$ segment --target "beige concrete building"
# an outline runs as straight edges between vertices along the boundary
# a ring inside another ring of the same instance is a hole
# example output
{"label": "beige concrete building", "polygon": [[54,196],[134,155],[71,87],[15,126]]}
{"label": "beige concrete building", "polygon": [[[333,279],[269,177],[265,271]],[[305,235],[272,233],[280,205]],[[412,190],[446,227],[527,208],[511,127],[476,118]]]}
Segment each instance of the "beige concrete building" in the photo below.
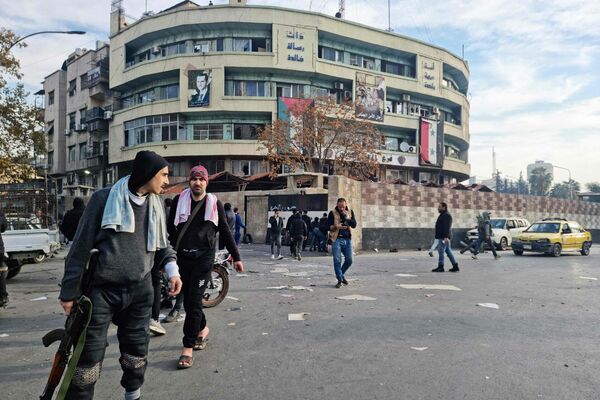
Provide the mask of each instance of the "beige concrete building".
{"label": "beige concrete building", "polygon": [[[157,14],[148,14],[127,26],[120,2],[113,2],[110,39],[110,88],[121,95],[114,105],[110,127],[109,162],[116,167],[118,176],[126,175],[137,152],[143,149],[153,150],[170,159],[175,177],[185,176],[191,164],[203,162],[211,173],[227,170],[237,175],[252,175],[266,170],[256,138],[256,130],[273,121],[282,110],[282,98],[288,99],[330,96],[339,101],[351,99],[368,107],[364,118],[371,120],[386,138],[379,176],[379,180],[432,181],[443,183],[468,179],[470,170],[468,162],[469,138],[468,65],[464,60],[439,47],[396,34],[326,15],[304,11],[257,5],[232,0],[229,5],[201,6],[187,0]],[[324,172],[332,173],[336,166],[331,166]]]}
{"label": "beige concrete building", "polygon": [[[95,190],[114,183],[112,169],[108,165],[108,121],[104,113],[112,107],[113,99],[108,87],[108,63],[109,49],[107,43],[98,42],[94,50],[78,49],[69,56],[60,69],[45,78],[43,83],[45,96],[45,119],[48,142],[48,174],[57,182],[58,193],[60,197],[89,196]],[[70,204],[64,204],[63,207],[69,208]]]}

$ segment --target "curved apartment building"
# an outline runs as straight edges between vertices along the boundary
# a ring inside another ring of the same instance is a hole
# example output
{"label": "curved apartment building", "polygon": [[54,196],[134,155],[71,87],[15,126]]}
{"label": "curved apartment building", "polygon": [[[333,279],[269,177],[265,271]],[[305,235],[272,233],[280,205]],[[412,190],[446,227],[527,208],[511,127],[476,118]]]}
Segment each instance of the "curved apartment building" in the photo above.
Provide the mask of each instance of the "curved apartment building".
{"label": "curved apartment building", "polygon": [[[389,32],[317,13],[266,6],[249,6],[240,0],[231,0],[229,5],[203,7],[187,0],[155,15],[148,15],[126,26],[117,1],[111,16],[110,61],[110,88],[121,96],[106,117],[110,118],[109,163],[116,166],[118,177],[127,174],[137,151],[144,149],[157,151],[172,163],[175,177],[185,176],[191,164],[202,162],[212,174],[225,170],[241,176],[253,175],[268,170],[256,140],[256,130],[277,118],[281,98],[308,98],[330,96],[341,102],[345,100],[364,101],[364,92],[374,93],[370,111],[363,117],[375,123],[386,140],[381,161],[379,180],[428,181],[444,183],[468,179],[470,170],[468,160],[469,138],[468,65],[464,60],[441,48]],[[325,172],[332,173],[336,167],[332,165]]]}

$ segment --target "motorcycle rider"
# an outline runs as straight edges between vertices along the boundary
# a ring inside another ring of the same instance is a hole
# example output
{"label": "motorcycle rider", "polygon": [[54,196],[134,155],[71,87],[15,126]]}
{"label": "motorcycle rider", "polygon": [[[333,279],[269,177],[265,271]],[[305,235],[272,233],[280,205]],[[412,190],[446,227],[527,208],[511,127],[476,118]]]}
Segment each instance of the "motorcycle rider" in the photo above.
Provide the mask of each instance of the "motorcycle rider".
{"label": "motorcycle rider", "polygon": [[183,348],[177,364],[178,369],[185,369],[193,366],[193,351],[205,349],[209,330],[202,308],[202,300],[207,285],[210,281],[212,269],[215,257],[216,239],[217,231],[223,239],[225,246],[234,259],[234,268],[239,272],[243,272],[244,268],[236,245],[228,225],[223,205],[214,194],[207,193],[206,189],[209,183],[209,176],[206,167],[199,165],[192,168],[189,174],[189,187],[175,197],[167,223],[167,229],[169,233],[169,240],[177,251],[181,277],[183,282],[183,299],[186,315],[183,330]]}

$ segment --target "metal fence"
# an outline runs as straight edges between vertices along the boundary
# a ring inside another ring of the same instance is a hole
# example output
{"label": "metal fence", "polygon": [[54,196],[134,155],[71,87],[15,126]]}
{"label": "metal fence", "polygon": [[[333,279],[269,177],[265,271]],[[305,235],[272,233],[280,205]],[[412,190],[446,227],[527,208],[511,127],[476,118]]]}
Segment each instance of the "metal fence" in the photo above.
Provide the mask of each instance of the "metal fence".
{"label": "metal fence", "polygon": [[40,228],[51,228],[56,227],[59,219],[56,196],[46,191],[40,184],[34,183],[34,184],[4,185],[0,185],[0,206],[9,221],[12,221],[18,225],[25,223],[33,225]]}

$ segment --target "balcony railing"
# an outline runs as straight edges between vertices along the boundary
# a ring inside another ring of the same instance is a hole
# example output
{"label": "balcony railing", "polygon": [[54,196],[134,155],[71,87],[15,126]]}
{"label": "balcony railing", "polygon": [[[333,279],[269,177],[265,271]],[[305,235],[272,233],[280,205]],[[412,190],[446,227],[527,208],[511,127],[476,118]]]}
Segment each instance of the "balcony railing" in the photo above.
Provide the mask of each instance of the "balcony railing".
{"label": "balcony railing", "polygon": [[89,123],[94,120],[99,119],[103,119],[104,117],[104,109],[100,107],[95,107],[86,111],[86,122]]}

